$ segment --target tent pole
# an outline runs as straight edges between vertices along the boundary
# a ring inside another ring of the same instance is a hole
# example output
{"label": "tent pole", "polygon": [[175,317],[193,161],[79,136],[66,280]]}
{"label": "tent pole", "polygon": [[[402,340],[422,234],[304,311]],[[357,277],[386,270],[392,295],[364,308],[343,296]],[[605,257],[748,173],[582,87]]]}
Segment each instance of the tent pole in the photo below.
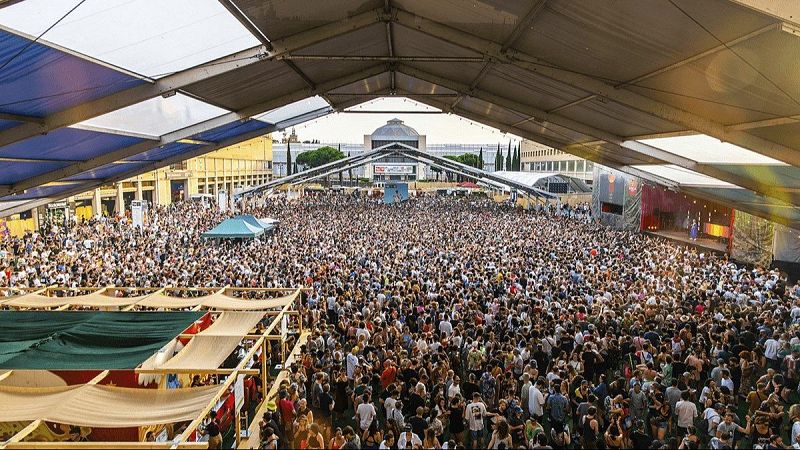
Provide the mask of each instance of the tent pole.
{"label": "tent pole", "polygon": [[267,387],[268,371],[269,369],[267,364],[268,360],[268,347],[269,341],[265,340],[262,344],[262,356],[261,360],[262,382],[262,402],[267,402],[267,395],[268,391]]}
{"label": "tent pole", "polygon": [[1,450],[5,448],[10,444],[20,442],[39,427],[43,421],[42,419],[37,419],[29,424],[17,433],[7,440],[0,445]]}

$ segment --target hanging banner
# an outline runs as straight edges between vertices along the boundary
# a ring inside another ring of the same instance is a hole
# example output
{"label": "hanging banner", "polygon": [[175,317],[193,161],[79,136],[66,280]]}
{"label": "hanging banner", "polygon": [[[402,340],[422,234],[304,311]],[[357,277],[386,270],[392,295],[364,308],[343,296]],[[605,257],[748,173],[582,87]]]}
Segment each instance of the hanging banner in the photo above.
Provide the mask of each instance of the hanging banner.
{"label": "hanging banner", "polygon": [[375,174],[380,175],[409,175],[414,173],[414,166],[410,165],[374,165],[373,168]]}
{"label": "hanging banner", "polygon": [[144,208],[144,202],[140,200],[132,200],[131,203],[131,215],[132,223],[134,227],[144,227],[144,217],[145,213]]}
{"label": "hanging banner", "polygon": [[239,412],[244,405],[245,394],[244,379],[244,375],[238,375],[236,381],[234,385],[234,392],[235,410]]}
{"label": "hanging banner", "polygon": [[228,198],[227,191],[225,190],[220,190],[217,194],[217,201],[220,213],[221,212],[226,212],[228,208]]}

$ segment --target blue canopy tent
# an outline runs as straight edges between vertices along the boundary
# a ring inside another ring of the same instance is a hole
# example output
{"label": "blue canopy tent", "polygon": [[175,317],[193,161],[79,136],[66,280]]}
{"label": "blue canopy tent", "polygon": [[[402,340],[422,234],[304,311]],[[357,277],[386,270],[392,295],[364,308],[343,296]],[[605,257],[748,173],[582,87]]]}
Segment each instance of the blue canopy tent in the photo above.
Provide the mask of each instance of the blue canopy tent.
{"label": "blue canopy tent", "polygon": [[252,239],[264,234],[265,230],[261,227],[252,225],[240,216],[235,218],[226,219],[217,226],[201,235],[204,239]]}
{"label": "blue canopy tent", "polygon": [[275,225],[266,221],[262,219],[258,219],[252,215],[239,215],[233,218],[238,219],[244,221],[249,225],[255,228],[260,228],[267,232],[272,231]]}

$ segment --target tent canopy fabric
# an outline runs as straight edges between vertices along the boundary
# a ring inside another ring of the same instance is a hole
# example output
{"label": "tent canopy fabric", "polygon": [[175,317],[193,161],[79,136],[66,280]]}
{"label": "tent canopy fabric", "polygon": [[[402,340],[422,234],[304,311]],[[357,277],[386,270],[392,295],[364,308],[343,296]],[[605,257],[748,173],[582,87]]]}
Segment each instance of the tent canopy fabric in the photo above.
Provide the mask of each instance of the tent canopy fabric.
{"label": "tent canopy fabric", "polygon": [[574,192],[591,192],[591,188],[582,180],[578,178],[555,172],[546,173],[536,172],[506,171],[499,171],[495,174],[500,177],[526,184],[531,186],[535,186],[541,182],[549,178],[554,180],[568,183]]}
{"label": "tent canopy fabric", "polygon": [[239,218],[232,218],[225,220],[215,227],[201,235],[203,238],[212,239],[249,238],[254,238],[264,234],[264,229],[259,226],[253,225],[246,220]]}
{"label": "tent canopy fabric", "polygon": [[191,339],[188,344],[175,355],[160,366],[155,368],[161,369],[178,370],[199,370],[216,369],[220,367],[225,360],[241,342],[242,336],[224,336],[212,335],[206,336],[201,333]]}
{"label": "tent canopy fabric", "polygon": [[173,357],[160,364],[153,362],[154,368],[167,369],[218,369],[225,360],[236,348],[240,344],[242,337],[250,333],[264,316],[264,312],[222,312],[210,327],[193,337],[188,344]]}
{"label": "tent canopy fabric", "polygon": [[121,307],[128,306],[135,303],[143,297],[114,297],[104,294],[105,289],[100,289],[89,294],[70,297],[54,297],[33,293],[28,294],[12,298],[8,300],[0,302],[2,306],[25,308],[51,308],[69,305],[84,307]]}
{"label": "tent canopy fabric", "polygon": [[[700,2],[607,2],[476,0],[471,2],[348,0],[342,2],[286,1],[278,13],[253,0],[229,0],[227,10],[217,1],[169,2],[168,10],[85,3],[68,20],[36,39],[57,18],[46,0],[25,0],[0,8],[0,60],[11,60],[1,80],[0,156],[10,158],[0,164],[0,216],[14,214],[258,136],[393,93],[662,185],[703,196],[794,227],[800,192],[784,189],[800,177],[800,124],[797,120],[800,79],[786,68],[799,58],[795,31],[800,23],[786,8],[769,8],[769,1],[711,0]],[[736,185],[707,191],[667,179],[633,166],[674,164]],[[730,191],[755,190],[768,204],[733,203]],[[208,29],[225,30],[211,45],[185,36],[200,36]],[[725,151],[723,143],[761,154],[770,160]],[[387,22],[393,31],[392,54],[386,54],[385,35]],[[655,140],[679,138],[683,135],[703,136],[673,144]],[[126,164],[105,164],[100,156],[115,155]],[[209,20],[191,22],[200,9]],[[141,89],[154,78],[162,81],[150,89]],[[585,42],[593,42],[591,57],[586,57]],[[773,177],[759,176],[776,168]],[[192,118],[175,122],[170,116]],[[115,24],[126,23],[124,34]]]}
{"label": "tent canopy fabric", "polygon": [[223,292],[219,292],[204,296],[186,298],[169,296],[162,293],[155,294],[137,303],[135,305],[152,308],[177,309],[190,308],[200,306],[210,309],[236,311],[253,311],[266,310],[285,306],[293,301],[298,296],[300,291],[297,290],[288,295],[274,298],[255,300],[238,298],[228,295]]}
{"label": "tent canopy fabric", "polygon": [[226,311],[219,315],[215,321],[206,329],[199,334],[206,336],[242,336],[247,334],[254,329],[264,316],[264,312],[242,312]]}
{"label": "tent canopy fabric", "polygon": [[172,312],[161,314],[142,312],[48,311],[0,311],[0,368],[11,369],[79,370],[134,369],[202,316],[204,312]]}
{"label": "tent canopy fabric", "polygon": [[30,388],[6,386],[0,386],[0,422],[21,422],[41,419],[58,423],[89,427],[122,428],[173,423],[194,419],[211,400],[218,390],[218,386],[178,389],[143,389],[125,388],[100,385],[74,385],[60,387]]}
{"label": "tent canopy fabric", "polygon": [[267,221],[263,219],[259,219],[252,215],[239,215],[234,217],[234,219],[238,219],[242,220],[246,222],[250,225],[254,227],[261,228],[265,231],[270,231],[275,227],[272,223]]}

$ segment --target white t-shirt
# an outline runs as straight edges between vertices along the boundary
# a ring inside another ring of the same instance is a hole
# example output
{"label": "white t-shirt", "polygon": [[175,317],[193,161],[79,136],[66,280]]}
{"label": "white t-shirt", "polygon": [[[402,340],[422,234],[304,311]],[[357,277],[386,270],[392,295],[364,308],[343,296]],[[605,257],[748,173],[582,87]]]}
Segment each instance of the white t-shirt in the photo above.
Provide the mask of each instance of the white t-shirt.
{"label": "white t-shirt", "polygon": [[539,389],[535,386],[531,386],[529,389],[528,398],[528,403],[529,413],[533,415],[539,416],[543,416],[543,408],[545,401],[544,396]]}
{"label": "white t-shirt", "polygon": [[777,354],[780,346],[778,341],[774,339],[767,339],[764,345],[765,347],[764,356],[769,359],[777,359]]}
{"label": "white t-shirt", "polygon": [[792,426],[791,433],[791,439],[794,444],[798,443],[797,442],[797,437],[800,433],[800,421],[796,421]]}
{"label": "white t-shirt", "polygon": [[374,406],[370,403],[361,403],[357,408],[356,412],[360,420],[359,426],[363,430],[367,430],[372,422],[375,418],[377,414]]}
{"label": "white t-shirt", "polygon": [[355,367],[359,365],[358,361],[358,357],[351,353],[348,353],[346,357],[346,366],[347,378],[352,381]]}
{"label": "white t-shirt", "polygon": [[484,418],[487,413],[486,407],[484,403],[479,401],[480,402],[473,402],[467,405],[465,409],[465,414],[469,421],[469,427],[471,431],[479,431],[484,429]]}
{"label": "white t-shirt", "polygon": [[720,416],[714,408],[710,407],[704,410],[703,415],[703,419],[707,421],[708,425],[708,431],[709,435],[712,435],[712,432],[720,422],[721,420]]}
{"label": "white t-shirt", "polygon": [[386,411],[386,416],[387,420],[391,418],[391,414],[394,409],[395,409],[397,400],[392,397],[390,397],[385,400],[384,404]]}
{"label": "white t-shirt", "polygon": [[[406,436],[407,436],[407,432],[402,432],[399,437],[397,443],[397,449],[405,449],[407,445],[408,440]],[[411,432],[411,437],[410,442],[411,440],[412,447],[422,446],[422,442],[420,438],[415,434]]]}
{"label": "white t-shirt", "polygon": [[693,420],[697,415],[697,407],[693,402],[689,401],[681,400],[676,405],[675,411],[678,418],[677,425],[683,428],[687,428],[693,425]]}
{"label": "white t-shirt", "polygon": [[448,321],[444,321],[440,322],[439,327],[439,329],[440,333],[444,333],[448,336],[452,333],[453,329],[452,324]]}

